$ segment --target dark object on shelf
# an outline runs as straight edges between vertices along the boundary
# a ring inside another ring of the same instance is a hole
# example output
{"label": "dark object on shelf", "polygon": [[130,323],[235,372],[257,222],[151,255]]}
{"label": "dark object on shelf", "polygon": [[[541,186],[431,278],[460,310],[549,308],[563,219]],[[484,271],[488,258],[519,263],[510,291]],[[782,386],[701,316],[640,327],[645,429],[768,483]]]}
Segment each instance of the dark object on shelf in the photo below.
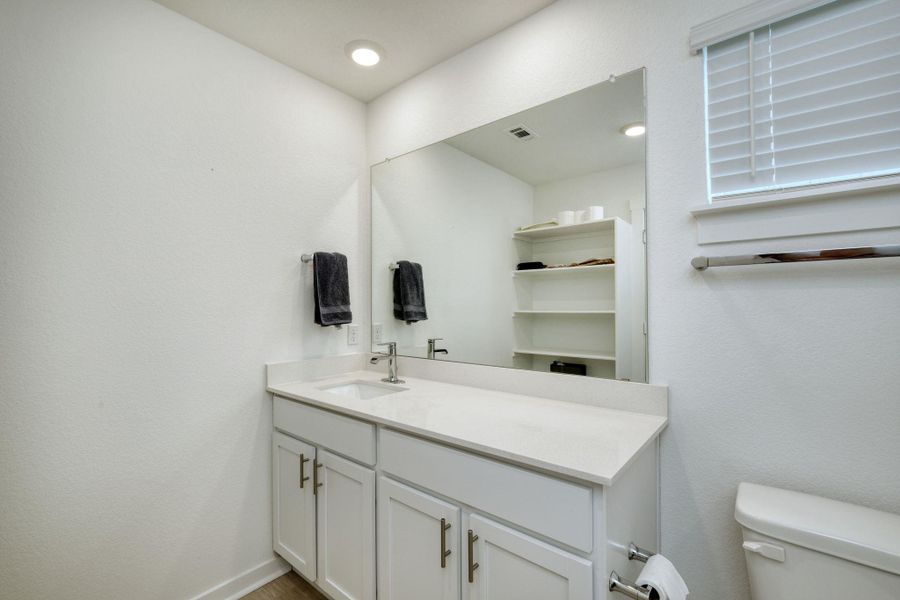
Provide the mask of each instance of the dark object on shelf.
{"label": "dark object on shelf", "polygon": [[517,264],[517,270],[530,270],[543,269],[548,267],[544,263],[540,262],[523,262]]}
{"label": "dark object on shelf", "polygon": [[586,375],[586,365],[578,363],[566,363],[558,360],[551,362],[550,367],[551,372],[578,375]]}

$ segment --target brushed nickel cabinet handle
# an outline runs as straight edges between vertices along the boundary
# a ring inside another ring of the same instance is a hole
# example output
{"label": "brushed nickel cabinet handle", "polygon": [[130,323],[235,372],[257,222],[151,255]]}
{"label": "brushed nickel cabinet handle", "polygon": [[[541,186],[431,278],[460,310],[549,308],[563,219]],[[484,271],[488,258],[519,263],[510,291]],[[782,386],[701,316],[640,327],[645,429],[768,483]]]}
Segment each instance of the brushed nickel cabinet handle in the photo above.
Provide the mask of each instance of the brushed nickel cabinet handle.
{"label": "brushed nickel cabinet handle", "polygon": [[441,556],[440,558],[441,568],[446,568],[446,559],[451,554],[451,550],[447,549],[446,544],[446,532],[452,525],[446,521],[446,518],[441,518],[441,532],[440,536]]}
{"label": "brushed nickel cabinet handle", "polygon": [[322,487],[323,483],[319,482],[318,475],[318,469],[324,465],[322,463],[318,463],[314,461],[313,480],[313,492],[316,496],[318,492],[318,488]]}
{"label": "brushed nickel cabinet handle", "polygon": [[474,561],[474,542],[479,539],[478,535],[474,534],[473,530],[469,529],[468,532],[468,583],[474,583],[474,571],[479,567],[479,563]]}
{"label": "brushed nickel cabinet handle", "polygon": [[299,486],[302,490],[304,487],[304,482],[309,480],[309,476],[305,476],[304,472],[305,468],[304,466],[307,461],[308,463],[310,459],[305,457],[302,452],[300,455],[300,477]]}

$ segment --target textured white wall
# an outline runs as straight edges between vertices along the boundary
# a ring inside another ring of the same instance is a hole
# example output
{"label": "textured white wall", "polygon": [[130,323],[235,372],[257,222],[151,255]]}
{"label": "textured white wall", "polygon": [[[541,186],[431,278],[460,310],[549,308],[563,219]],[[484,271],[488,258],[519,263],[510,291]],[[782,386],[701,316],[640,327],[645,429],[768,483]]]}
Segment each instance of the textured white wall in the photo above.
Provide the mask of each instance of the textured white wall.
{"label": "textured white wall", "polygon": [[[444,337],[440,345],[451,352],[440,359],[508,366],[513,364],[514,331],[512,313],[516,298],[510,274],[518,260],[517,249],[511,234],[516,228],[531,221],[533,189],[530,185],[443,142],[400,157],[372,169],[373,235],[373,287],[374,322],[383,324],[383,341],[399,341],[401,352],[425,357],[428,337]],[[392,273],[386,266],[395,260],[409,260],[422,263],[429,319],[409,325],[392,317]]]}
{"label": "textured white wall", "polygon": [[264,391],[264,362],[345,351],[346,332],[313,326],[309,270],[299,265],[299,253],[321,249],[347,252],[352,266],[352,298],[357,318],[367,324],[368,265],[366,210],[365,110],[362,104],[146,0],[3,0],[0,9],[0,407],[0,598],[167,599],[191,597],[271,558],[270,463],[271,400]]}
{"label": "textured white wall", "polygon": [[[640,210],[644,208],[645,198],[645,170],[643,164],[635,164],[542,184],[534,188],[534,217],[535,223],[556,217],[561,210],[581,210],[593,205],[604,206],[604,217],[618,217],[632,223],[632,210]],[[636,224],[640,225],[641,218],[637,218]]]}
{"label": "textured white wall", "polygon": [[662,548],[683,572],[696,600],[745,600],[748,596],[738,528],[732,518],[735,489],[741,479],[782,486],[900,512],[900,474],[895,463],[900,451],[900,368],[900,267],[895,260],[832,264],[747,267],[697,273],[688,264],[694,254],[897,242],[897,230],[739,244],[700,249],[689,208],[705,201],[702,59],[688,54],[688,28],[747,3],[743,0],[695,0],[676,2],[649,0],[559,0],[545,10],[404,83],[369,105],[369,156],[371,163],[432,143],[603,80],[610,74],[648,67],[648,171],[651,382],[670,385],[670,425],[662,439]]}

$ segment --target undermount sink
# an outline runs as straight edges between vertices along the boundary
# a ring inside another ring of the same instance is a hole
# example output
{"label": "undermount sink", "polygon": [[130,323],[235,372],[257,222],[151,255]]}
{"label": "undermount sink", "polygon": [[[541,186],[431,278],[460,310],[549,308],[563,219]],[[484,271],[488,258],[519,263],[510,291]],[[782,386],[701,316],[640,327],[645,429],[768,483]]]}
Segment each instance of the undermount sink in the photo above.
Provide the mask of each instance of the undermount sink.
{"label": "undermount sink", "polygon": [[407,390],[408,388],[399,387],[395,384],[368,382],[370,381],[348,381],[320,388],[323,391],[334,394],[359,399],[370,399]]}

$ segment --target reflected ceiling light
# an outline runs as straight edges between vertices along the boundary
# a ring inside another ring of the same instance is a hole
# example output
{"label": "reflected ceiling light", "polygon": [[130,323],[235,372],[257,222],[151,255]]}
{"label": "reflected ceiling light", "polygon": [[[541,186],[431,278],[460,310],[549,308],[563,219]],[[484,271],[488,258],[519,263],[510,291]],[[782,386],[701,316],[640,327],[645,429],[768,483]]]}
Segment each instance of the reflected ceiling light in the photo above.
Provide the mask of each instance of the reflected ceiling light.
{"label": "reflected ceiling light", "polygon": [[643,123],[634,123],[623,126],[620,130],[620,132],[629,137],[637,137],[645,134],[646,128]]}
{"label": "reflected ceiling light", "polygon": [[374,66],[379,63],[384,52],[382,48],[377,44],[371,41],[365,40],[356,40],[349,43],[345,46],[345,51],[348,57],[360,66],[369,67]]}

